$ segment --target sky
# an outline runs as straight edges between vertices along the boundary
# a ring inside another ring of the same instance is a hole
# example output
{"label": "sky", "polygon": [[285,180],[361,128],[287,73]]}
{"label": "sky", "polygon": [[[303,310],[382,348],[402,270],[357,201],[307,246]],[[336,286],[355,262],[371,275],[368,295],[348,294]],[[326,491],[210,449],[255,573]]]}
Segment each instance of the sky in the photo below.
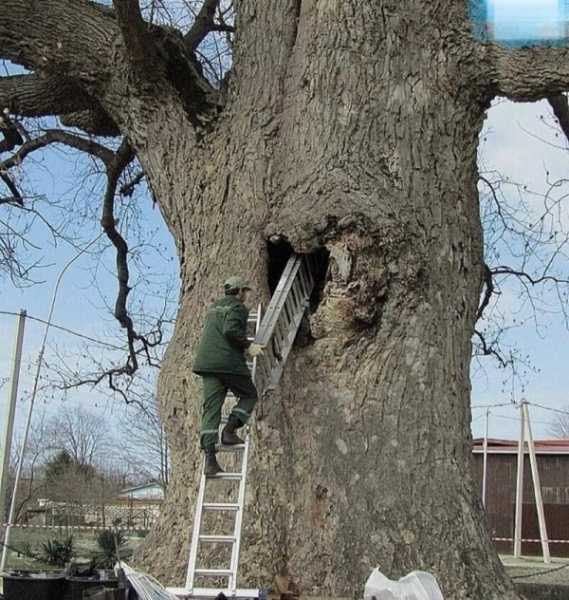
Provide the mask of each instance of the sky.
{"label": "sky", "polygon": [[[532,368],[512,380],[491,357],[473,362],[472,374],[473,436],[483,436],[485,424],[485,404],[507,404],[492,409],[489,419],[490,437],[516,438],[519,432],[518,412],[509,402],[525,397],[529,401],[552,408],[569,409],[568,385],[569,381],[569,333],[556,303],[551,301],[551,309],[540,315],[538,324],[532,322],[527,309],[519,300],[515,286],[505,286],[499,300],[507,322],[529,320],[525,325],[508,331],[504,340],[506,348],[515,346],[529,356]],[[479,148],[480,170],[485,173],[497,171],[512,182],[528,186],[529,194],[524,200],[531,214],[533,203],[540,207],[549,181],[564,177],[569,166],[567,144],[551,125],[550,111],[546,103],[516,104],[501,100],[490,109]],[[94,245],[94,249],[77,260],[64,275],[55,306],[53,322],[107,343],[122,344],[122,332],[107,308],[113,304],[116,287],[113,272],[114,254],[106,243]],[[87,164],[77,163],[70,154],[48,151],[34,156],[34,163],[26,165],[26,184],[45,195],[45,200],[38,201],[38,209],[65,222],[68,232],[83,229],[83,244],[99,235],[97,218],[88,219],[90,229],[80,222],[66,220],[65,209],[75,203],[88,207],[90,217],[97,216],[100,192],[95,181],[84,175]],[[134,198],[136,219],[124,209],[122,227],[131,223],[128,233],[135,239],[150,242],[141,246],[140,266],[133,268],[133,279],[158,290],[169,280],[175,297],[178,266],[173,242],[159,214],[146,194],[141,192]],[[18,312],[23,307],[31,315],[46,319],[57,275],[76,250],[62,241],[54,249],[48,230],[37,221],[32,232],[34,241],[45,251],[47,266],[39,272],[42,283],[27,288],[15,289],[5,280],[0,283],[0,311]],[[125,408],[120,402],[110,401],[105,389],[83,387],[66,393],[50,390],[40,393],[35,410],[38,414],[80,404],[112,420]],[[44,325],[29,320],[26,325],[21,385],[17,411],[20,430],[25,416]],[[45,359],[51,369],[64,361],[72,365],[76,361],[80,367],[89,364],[83,339],[52,329]],[[0,315],[0,382],[9,376],[16,321],[14,316]],[[530,406],[534,436],[546,438],[554,412]],[[99,361],[111,361],[119,355],[104,345],[89,344],[89,353]],[[504,183],[502,192],[515,203],[520,187]],[[157,294],[146,301],[148,311],[156,310],[162,301]],[[83,191],[76,195],[75,184],[78,176],[84,177]],[[9,387],[6,383],[0,390],[0,400],[5,403]],[[54,202],[62,203],[63,211],[49,209]],[[562,271],[569,275],[569,263],[559,263]],[[556,193],[561,194],[568,192],[564,184]],[[156,372],[149,370],[148,379],[153,380]]]}
{"label": "sky", "polygon": [[[47,320],[57,278],[66,264],[94,239],[100,239],[71,264],[62,277],[54,306],[52,322],[103,343],[95,343],[54,328],[50,330],[40,382],[40,389],[34,409],[34,421],[63,409],[81,405],[91,412],[104,415],[111,425],[110,435],[115,435],[112,425],[128,410],[124,403],[111,398],[106,384],[98,387],[85,386],[66,392],[49,387],[48,382],[59,381],[55,373],[65,366],[66,370],[92,371],[92,360],[108,366],[121,364],[125,353],[112,347],[124,347],[125,337],[112,313],[117,288],[114,263],[116,255],[104,236],[100,238],[99,218],[101,195],[101,180],[98,174],[89,175],[94,165],[65,151],[49,149],[33,155],[33,162],[23,168],[21,184],[25,190],[33,190],[46,196],[37,200],[36,209],[41,215],[57,226],[74,245],[60,239],[55,247],[52,234],[40,219],[36,219],[28,236],[42,251],[31,250],[25,257],[30,264],[40,255],[42,266],[31,274],[39,282],[32,286],[16,288],[5,277],[0,282],[0,423],[9,393],[9,381],[3,381],[10,377],[16,328],[16,317],[1,313],[25,311],[31,316]],[[119,225],[138,259],[130,264],[132,286],[130,310],[155,314],[162,310],[164,290],[171,288],[170,313],[174,310],[177,299],[177,261],[173,241],[164,223],[145,190],[141,190],[120,207]],[[45,325],[30,319],[26,319],[16,426],[17,435],[21,435],[26,417]],[[141,368],[143,377],[151,383],[155,381],[156,369]],[[142,288],[150,290],[150,295],[143,296],[138,293]],[[77,180],[81,180],[81,190],[77,192]]]}
{"label": "sky", "polygon": [[567,20],[569,15],[569,3],[565,0],[485,0],[488,23],[493,31],[495,39],[506,42],[520,40],[554,40],[566,37]]}

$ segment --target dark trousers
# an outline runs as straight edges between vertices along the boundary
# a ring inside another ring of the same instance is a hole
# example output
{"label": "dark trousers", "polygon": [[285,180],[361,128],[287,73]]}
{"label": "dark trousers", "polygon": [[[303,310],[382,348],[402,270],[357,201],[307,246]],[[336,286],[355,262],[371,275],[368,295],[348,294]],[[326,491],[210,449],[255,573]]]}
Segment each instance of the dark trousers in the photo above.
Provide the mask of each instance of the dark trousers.
{"label": "dark trousers", "polygon": [[218,432],[221,419],[222,408],[228,391],[230,391],[238,398],[238,402],[231,412],[230,419],[237,423],[239,427],[245,424],[248,420],[258,399],[257,391],[250,376],[224,373],[202,375],[203,393],[203,409],[200,436],[200,443],[202,448],[210,447],[218,443]]}

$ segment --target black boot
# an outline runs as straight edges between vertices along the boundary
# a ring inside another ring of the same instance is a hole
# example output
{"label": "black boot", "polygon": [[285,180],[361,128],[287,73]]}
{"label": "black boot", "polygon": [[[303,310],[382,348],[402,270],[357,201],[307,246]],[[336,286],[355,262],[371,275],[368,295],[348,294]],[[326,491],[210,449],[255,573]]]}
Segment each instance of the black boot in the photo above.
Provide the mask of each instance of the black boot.
{"label": "black boot", "polygon": [[223,472],[223,470],[218,463],[216,459],[216,454],[215,447],[209,447],[205,449],[205,473],[206,477],[210,477]]}
{"label": "black boot", "polygon": [[224,445],[235,445],[244,444],[244,442],[241,438],[237,436],[235,432],[241,425],[240,421],[231,415],[229,419],[222,432],[221,439],[221,443]]}

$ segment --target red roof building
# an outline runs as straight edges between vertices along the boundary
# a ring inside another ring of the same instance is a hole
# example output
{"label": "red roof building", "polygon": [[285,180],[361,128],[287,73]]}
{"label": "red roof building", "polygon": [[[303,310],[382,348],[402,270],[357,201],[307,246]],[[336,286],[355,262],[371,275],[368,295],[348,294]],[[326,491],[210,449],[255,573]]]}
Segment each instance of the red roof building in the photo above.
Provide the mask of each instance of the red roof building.
{"label": "red roof building", "polygon": [[[552,556],[569,556],[569,439],[535,440],[535,447],[549,541]],[[499,551],[507,553],[513,553],[513,547],[518,440],[488,439],[486,510],[489,529]],[[524,461],[523,515],[522,546],[522,554],[541,554],[537,516],[527,445],[526,442]],[[483,438],[473,439],[473,464],[475,477],[479,485],[480,494],[482,494],[483,454]]]}

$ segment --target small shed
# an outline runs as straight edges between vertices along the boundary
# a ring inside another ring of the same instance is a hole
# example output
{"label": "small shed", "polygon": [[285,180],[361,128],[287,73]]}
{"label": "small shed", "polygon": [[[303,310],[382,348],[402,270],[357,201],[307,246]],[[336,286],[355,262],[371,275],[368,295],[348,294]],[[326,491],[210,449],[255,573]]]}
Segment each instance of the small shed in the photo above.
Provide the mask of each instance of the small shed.
{"label": "small shed", "polygon": [[[551,555],[569,557],[569,439],[535,440],[537,464],[540,478]],[[488,439],[486,497],[486,511],[489,530],[499,551],[509,553],[513,551],[518,442],[514,440]],[[526,444],[524,468],[523,511],[522,554],[541,554],[541,549],[538,522],[528,452]],[[482,495],[483,459],[483,438],[473,440],[474,474]]]}

